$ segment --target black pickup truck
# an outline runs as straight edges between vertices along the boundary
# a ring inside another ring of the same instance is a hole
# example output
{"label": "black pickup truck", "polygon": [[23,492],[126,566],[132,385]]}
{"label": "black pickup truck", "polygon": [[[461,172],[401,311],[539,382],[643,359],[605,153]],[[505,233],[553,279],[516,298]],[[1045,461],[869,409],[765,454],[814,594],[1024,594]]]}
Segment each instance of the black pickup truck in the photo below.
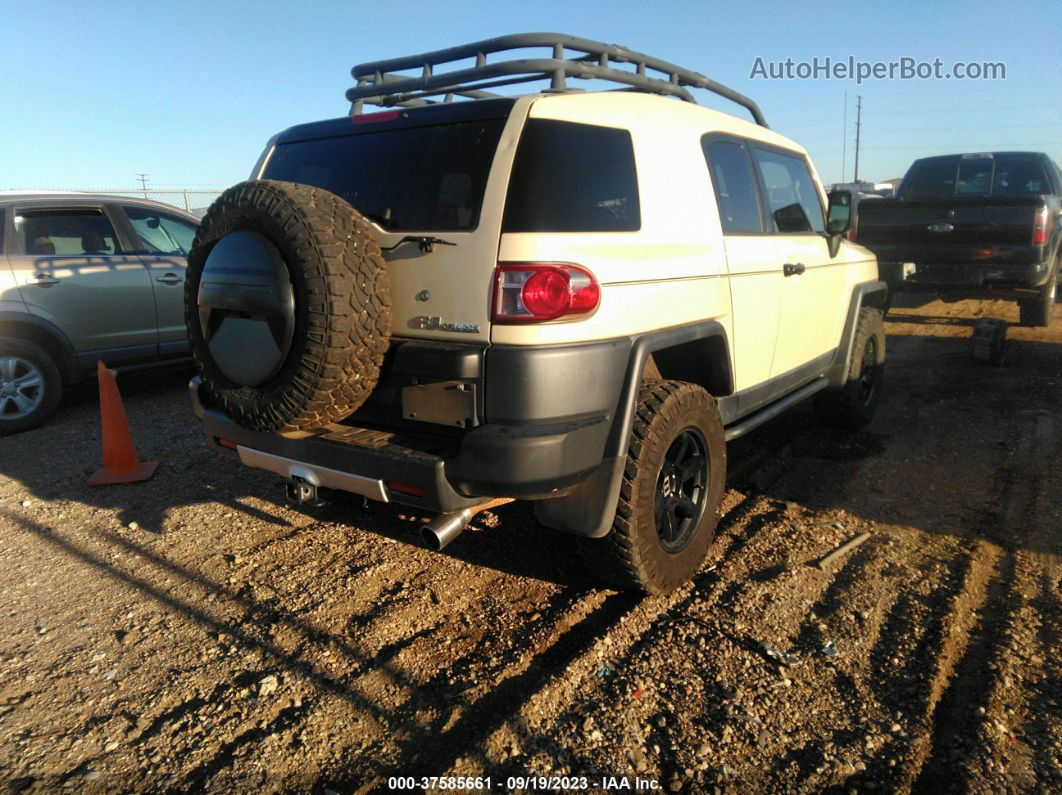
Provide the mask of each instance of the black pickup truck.
{"label": "black pickup truck", "polygon": [[899,291],[935,292],[943,297],[994,296],[1018,299],[1022,325],[1047,326],[1051,322],[1059,277],[1062,237],[1062,172],[1046,154],[1031,152],[998,152],[927,157],[914,162],[901,182],[895,198],[863,203],[860,208],[857,242],[877,254],[881,278],[889,283],[891,293]]}

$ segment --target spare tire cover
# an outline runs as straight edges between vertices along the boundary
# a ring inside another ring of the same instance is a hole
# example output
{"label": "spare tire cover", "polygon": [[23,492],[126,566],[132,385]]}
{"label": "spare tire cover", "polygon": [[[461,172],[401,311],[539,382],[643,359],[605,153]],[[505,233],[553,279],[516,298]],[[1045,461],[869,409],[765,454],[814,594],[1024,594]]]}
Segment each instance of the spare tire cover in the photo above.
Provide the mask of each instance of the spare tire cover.
{"label": "spare tire cover", "polygon": [[192,352],[210,397],[241,425],[260,431],[306,431],[343,419],[357,409],[375,388],[389,341],[391,321],[390,297],[384,260],[364,218],[340,197],[319,188],[276,181],[243,182],[225,191],[204,215],[189,256],[185,298],[185,315]]}

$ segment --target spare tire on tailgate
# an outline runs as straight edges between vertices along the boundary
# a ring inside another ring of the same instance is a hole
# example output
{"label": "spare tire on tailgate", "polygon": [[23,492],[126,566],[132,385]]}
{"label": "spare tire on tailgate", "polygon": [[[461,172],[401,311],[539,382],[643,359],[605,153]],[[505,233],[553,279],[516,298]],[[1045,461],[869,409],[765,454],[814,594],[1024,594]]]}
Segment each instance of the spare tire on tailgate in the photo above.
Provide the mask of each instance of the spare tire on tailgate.
{"label": "spare tire on tailgate", "polygon": [[241,183],[225,191],[208,210],[199,227],[188,261],[185,291],[185,315],[192,352],[210,396],[236,421],[251,429],[274,432],[306,431],[344,418],[355,411],[374,390],[389,342],[391,315],[389,285],[382,255],[365,219],[340,197],[319,188],[285,182],[261,180]]}

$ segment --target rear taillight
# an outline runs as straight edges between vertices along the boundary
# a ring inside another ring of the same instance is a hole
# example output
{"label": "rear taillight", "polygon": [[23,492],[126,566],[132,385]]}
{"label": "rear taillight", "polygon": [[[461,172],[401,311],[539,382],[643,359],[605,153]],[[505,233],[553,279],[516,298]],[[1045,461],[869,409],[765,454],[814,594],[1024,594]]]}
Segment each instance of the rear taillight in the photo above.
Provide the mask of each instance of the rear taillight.
{"label": "rear taillight", "polygon": [[591,313],[596,309],[600,301],[600,286],[592,274],[579,266],[561,263],[501,263],[496,267],[492,317],[494,322],[505,323],[542,322]]}
{"label": "rear taillight", "polygon": [[1046,245],[1049,235],[1049,224],[1050,212],[1049,208],[1045,207],[1036,212],[1032,242],[1033,245]]}

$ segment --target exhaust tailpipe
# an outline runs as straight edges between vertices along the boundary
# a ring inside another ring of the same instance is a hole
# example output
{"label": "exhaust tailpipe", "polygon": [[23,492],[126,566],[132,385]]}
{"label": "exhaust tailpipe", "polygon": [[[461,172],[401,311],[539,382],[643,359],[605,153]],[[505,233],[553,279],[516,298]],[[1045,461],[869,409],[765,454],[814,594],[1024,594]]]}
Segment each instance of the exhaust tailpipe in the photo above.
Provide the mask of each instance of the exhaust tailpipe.
{"label": "exhaust tailpipe", "polygon": [[430,522],[421,529],[421,538],[426,547],[435,551],[440,551],[460,535],[475,516],[482,511],[512,502],[514,498],[497,498],[480,505],[438,515]]}
{"label": "exhaust tailpipe", "polygon": [[438,515],[428,524],[421,529],[421,536],[425,546],[435,551],[440,551],[461,534],[475,514],[472,508],[466,508],[461,510]]}

